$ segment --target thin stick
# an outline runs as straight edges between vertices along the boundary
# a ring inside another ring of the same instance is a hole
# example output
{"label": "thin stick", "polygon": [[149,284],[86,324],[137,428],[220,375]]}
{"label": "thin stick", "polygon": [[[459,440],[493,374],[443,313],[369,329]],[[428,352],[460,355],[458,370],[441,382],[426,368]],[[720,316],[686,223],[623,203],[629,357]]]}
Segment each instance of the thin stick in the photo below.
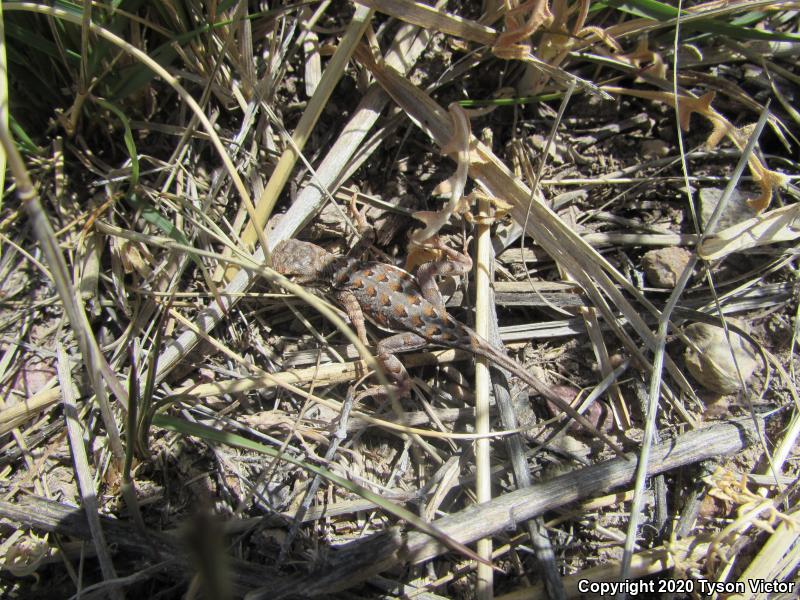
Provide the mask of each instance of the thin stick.
{"label": "thin stick", "polygon": [[[57,368],[62,390],[66,424],[74,466],[74,470],[80,491],[82,505],[85,513],[104,580],[112,580],[117,578],[99,518],[99,507],[94,482],[86,454],[83,437],[83,431],[79,421],[77,405],[72,394],[72,380],[69,359],[63,347],[60,343],[57,349]],[[112,597],[122,599],[124,597],[120,590],[109,590]]]}
{"label": "thin stick", "polygon": [[[476,289],[476,332],[486,340],[489,336],[490,322],[491,244],[490,228],[483,218],[477,228],[475,285]],[[491,383],[488,358],[476,357],[475,368],[475,422],[476,432],[480,434],[488,434],[490,430],[490,416],[489,395]],[[478,503],[488,502],[492,498],[491,481],[491,443],[487,437],[475,441],[476,475],[476,495]],[[477,570],[476,593],[479,600],[490,600],[493,596],[493,569],[488,565],[478,563]],[[477,551],[481,557],[491,560],[492,554],[492,539],[488,537],[478,540]],[[479,203],[479,217],[488,217],[488,201],[482,199]]]}

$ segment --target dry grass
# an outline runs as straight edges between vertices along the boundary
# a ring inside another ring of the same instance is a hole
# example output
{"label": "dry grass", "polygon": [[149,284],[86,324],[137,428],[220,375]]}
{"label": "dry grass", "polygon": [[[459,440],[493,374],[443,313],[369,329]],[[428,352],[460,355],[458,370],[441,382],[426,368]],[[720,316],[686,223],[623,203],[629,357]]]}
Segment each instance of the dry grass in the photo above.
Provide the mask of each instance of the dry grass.
{"label": "dry grass", "polygon": [[[260,12],[247,4],[189,3],[47,4],[2,2],[0,16],[0,382],[0,567],[3,597],[311,597],[577,598],[580,579],[688,585],[800,580],[798,526],[797,266],[800,4],[762,1],[694,2],[681,13],[668,3],[547,0],[424,3],[412,0],[288,3]],[[356,204],[379,233],[374,256],[410,268],[434,257],[426,243],[435,234],[459,251],[474,239],[476,276],[450,287],[449,311],[507,349],[639,460],[624,460],[571,428],[508,375],[473,363],[463,352],[423,352],[403,357],[415,381],[412,398],[354,402],[360,389],[386,379],[334,304],[271,271],[268,252],[282,239],[299,236],[345,253],[359,237],[350,206]],[[711,326],[716,347],[697,337],[699,322]],[[714,360],[697,373],[690,355]]]}

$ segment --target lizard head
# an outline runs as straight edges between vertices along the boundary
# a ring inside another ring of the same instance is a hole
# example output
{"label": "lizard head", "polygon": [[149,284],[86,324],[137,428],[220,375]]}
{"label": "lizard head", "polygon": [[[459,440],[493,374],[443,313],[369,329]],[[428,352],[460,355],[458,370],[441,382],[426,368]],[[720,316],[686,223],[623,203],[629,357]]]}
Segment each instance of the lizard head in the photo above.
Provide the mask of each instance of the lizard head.
{"label": "lizard head", "polygon": [[335,256],[323,248],[312,243],[292,239],[288,239],[278,243],[272,252],[272,268],[279,273],[296,282],[309,284],[324,280],[329,267],[335,258]]}

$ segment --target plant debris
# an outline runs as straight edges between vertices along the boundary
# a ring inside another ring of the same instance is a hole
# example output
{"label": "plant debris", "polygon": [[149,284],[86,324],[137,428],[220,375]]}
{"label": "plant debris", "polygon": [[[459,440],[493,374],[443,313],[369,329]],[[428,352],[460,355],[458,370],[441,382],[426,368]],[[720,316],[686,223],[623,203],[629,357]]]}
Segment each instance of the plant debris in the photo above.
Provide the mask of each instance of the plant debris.
{"label": "plant debris", "polygon": [[[529,0],[485,1],[356,0],[344,3],[0,3],[0,381],[0,595],[5,598],[108,597],[577,598],[605,582],[626,581],[659,597],[686,597],[758,589],[797,593],[800,560],[796,535],[799,463],[798,300],[800,32],[796,3],[743,0],[671,3],[647,1]],[[469,352],[427,347],[397,356],[412,377],[409,397],[361,393],[387,378],[372,354],[387,332],[368,323],[366,346],[333,300],[272,270],[272,250],[291,237],[311,241],[338,256],[350,253],[414,272],[421,264],[467,250],[476,266],[470,277],[439,276],[447,312],[504,351],[626,452],[620,457],[490,360],[487,373]]]}

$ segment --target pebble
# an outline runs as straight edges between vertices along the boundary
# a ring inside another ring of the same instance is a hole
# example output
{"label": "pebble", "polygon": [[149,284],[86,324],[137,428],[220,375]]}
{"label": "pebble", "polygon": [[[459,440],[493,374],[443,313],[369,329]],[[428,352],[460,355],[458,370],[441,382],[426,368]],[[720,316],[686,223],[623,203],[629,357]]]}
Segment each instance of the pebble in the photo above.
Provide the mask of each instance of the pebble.
{"label": "pebble", "polygon": [[648,281],[653,286],[659,288],[670,289],[674,287],[684,269],[691,259],[692,253],[682,247],[665,247],[646,252],[642,258],[643,268]]}
{"label": "pebble", "polygon": [[[721,394],[731,394],[740,390],[740,383],[736,368],[738,366],[745,384],[751,379],[757,365],[755,352],[750,343],[737,334],[730,332],[730,346],[722,328],[703,323],[694,323],[684,328],[685,334],[697,348],[687,347],[684,354],[686,366],[693,377],[707,390]],[[729,321],[746,330],[742,323],[734,320]],[[731,346],[736,357],[736,365],[732,359]]]}
{"label": "pebble", "polygon": [[643,158],[648,159],[656,159],[668,156],[670,152],[670,145],[665,141],[658,139],[650,139],[642,142],[640,146],[640,151]]}
{"label": "pebble", "polygon": [[[755,212],[747,203],[748,198],[752,196],[738,190],[734,190],[721,216],[717,226],[713,231],[720,231],[726,228],[737,224],[755,216]],[[701,209],[701,223],[705,229],[723,194],[724,190],[717,188],[701,188],[699,191],[699,197]]]}

